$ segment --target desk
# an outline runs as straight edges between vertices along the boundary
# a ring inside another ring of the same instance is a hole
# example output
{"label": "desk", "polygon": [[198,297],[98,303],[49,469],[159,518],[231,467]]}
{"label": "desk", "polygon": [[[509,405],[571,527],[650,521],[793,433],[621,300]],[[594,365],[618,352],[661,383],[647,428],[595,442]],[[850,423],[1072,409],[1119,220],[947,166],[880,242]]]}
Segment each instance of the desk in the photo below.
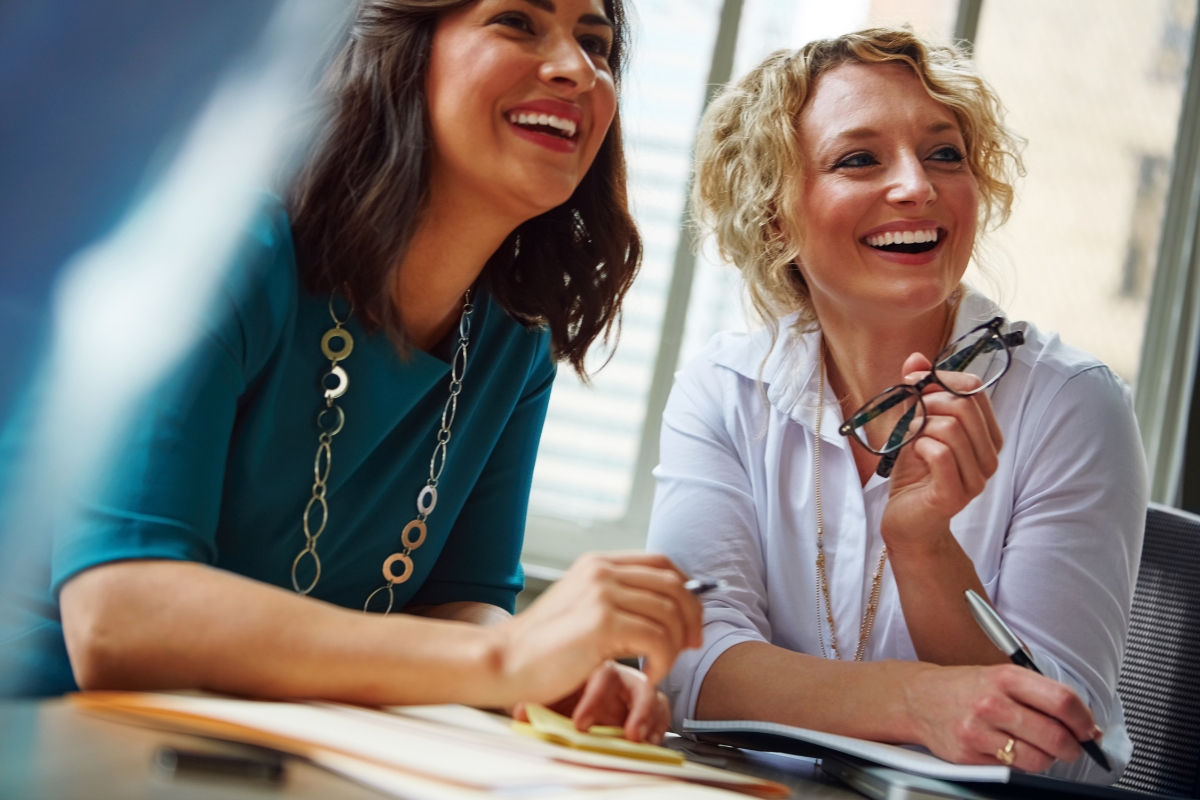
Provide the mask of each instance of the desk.
{"label": "desk", "polygon": [[[0,800],[61,800],[72,797],[96,800],[260,800],[268,798],[295,800],[380,800],[381,795],[298,760],[289,760],[287,779],[281,788],[261,787],[248,782],[215,778],[183,778],[172,781],[157,776],[151,766],[153,752],[162,745],[217,752],[237,747],[205,739],[113,722],[83,713],[62,700],[0,703]],[[671,744],[702,763],[770,778],[793,788],[793,798],[821,800],[862,800],[858,794],[822,775],[805,760],[697,744],[672,736]]]}

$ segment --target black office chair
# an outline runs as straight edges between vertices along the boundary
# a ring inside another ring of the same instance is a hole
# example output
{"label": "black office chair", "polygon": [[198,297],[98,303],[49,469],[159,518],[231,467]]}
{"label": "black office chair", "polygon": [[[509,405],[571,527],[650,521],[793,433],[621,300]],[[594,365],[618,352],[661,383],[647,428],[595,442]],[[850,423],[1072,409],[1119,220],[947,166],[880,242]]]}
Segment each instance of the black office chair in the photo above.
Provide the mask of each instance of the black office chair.
{"label": "black office chair", "polygon": [[1133,598],[1131,622],[1119,686],[1129,733],[1134,745],[1132,760],[1117,786],[1133,790],[1164,793],[1191,798],[1200,797],[1200,516],[1152,503],[1148,513],[1139,577]]}

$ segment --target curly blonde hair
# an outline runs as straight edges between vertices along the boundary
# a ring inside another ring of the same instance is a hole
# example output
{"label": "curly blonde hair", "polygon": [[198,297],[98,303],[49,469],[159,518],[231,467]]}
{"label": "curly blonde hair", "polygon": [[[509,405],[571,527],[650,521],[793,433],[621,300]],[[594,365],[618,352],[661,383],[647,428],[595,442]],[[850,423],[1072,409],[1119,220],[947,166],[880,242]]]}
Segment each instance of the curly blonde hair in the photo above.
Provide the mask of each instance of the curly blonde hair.
{"label": "curly blonde hair", "polygon": [[907,28],[878,27],[809,43],[798,50],[778,50],[736,84],[728,87],[713,101],[702,120],[697,138],[693,205],[698,224],[714,234],[722,257],[741,268],[753,308],[766,323],[799,310],[798,329],[812,328],[816,322],[808,289],[795,263],[796,249],[780,220],[797,219],[795,185],[805,171],[797,131],[799,116],[820,75],[846,63],[873,64],[900,63],[913,70],[930,96],[953,111],[966,144],[966,160],[977,181],[981,195],[980,230],[1008,219],[1014,198],[1013,181],[1024,172],[1019,152],[1024,141],[1004,126],[1002,103],[977,72],[962,47],[929,43]]}

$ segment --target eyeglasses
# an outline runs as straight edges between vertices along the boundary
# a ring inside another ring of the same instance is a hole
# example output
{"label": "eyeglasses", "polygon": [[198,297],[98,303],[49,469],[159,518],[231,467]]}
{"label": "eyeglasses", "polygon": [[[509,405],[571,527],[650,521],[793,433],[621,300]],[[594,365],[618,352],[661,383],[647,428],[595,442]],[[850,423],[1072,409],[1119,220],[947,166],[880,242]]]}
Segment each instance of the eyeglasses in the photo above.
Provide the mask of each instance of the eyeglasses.
{"label": "eyeglasses", "polygon": [[[966,397],[977,393],[995,384],[1007,371],[1011,363],[1011,350],[1025,342],[1022,331],[1000,333],[1003,317],[996,317],[952,342],[940,353],[931,372],[916,384],[903,384],[887,388],[848,418],[838,429],[843,436],[848,436],[872,453],[883,456],[875,472],[882,477],[889,477],[900,449],[920,435],[926,423],[926,413],[921,390],[933,383],[958,396]],[[952,388],[938,376],[949,372],[973,374],[979,379],[979,386],[966,391]]]}

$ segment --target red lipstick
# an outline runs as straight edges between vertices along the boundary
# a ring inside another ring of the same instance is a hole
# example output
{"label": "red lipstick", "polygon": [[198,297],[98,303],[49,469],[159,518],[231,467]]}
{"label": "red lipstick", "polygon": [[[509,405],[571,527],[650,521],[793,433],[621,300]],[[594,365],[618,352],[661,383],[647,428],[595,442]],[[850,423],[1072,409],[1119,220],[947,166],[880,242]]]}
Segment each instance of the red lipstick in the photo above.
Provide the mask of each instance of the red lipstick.
{"label": "red lipstick", "polygon": [[[504,111],[504,119],[516,136],[556,152],[573,153],[578,149],[583,118],[583,111],[578,105],[551,99],[538,99],[520,103]],[[516,122],[521,114],[554,117],[561,123],[568,123],[569,136],[533,128]]]}

